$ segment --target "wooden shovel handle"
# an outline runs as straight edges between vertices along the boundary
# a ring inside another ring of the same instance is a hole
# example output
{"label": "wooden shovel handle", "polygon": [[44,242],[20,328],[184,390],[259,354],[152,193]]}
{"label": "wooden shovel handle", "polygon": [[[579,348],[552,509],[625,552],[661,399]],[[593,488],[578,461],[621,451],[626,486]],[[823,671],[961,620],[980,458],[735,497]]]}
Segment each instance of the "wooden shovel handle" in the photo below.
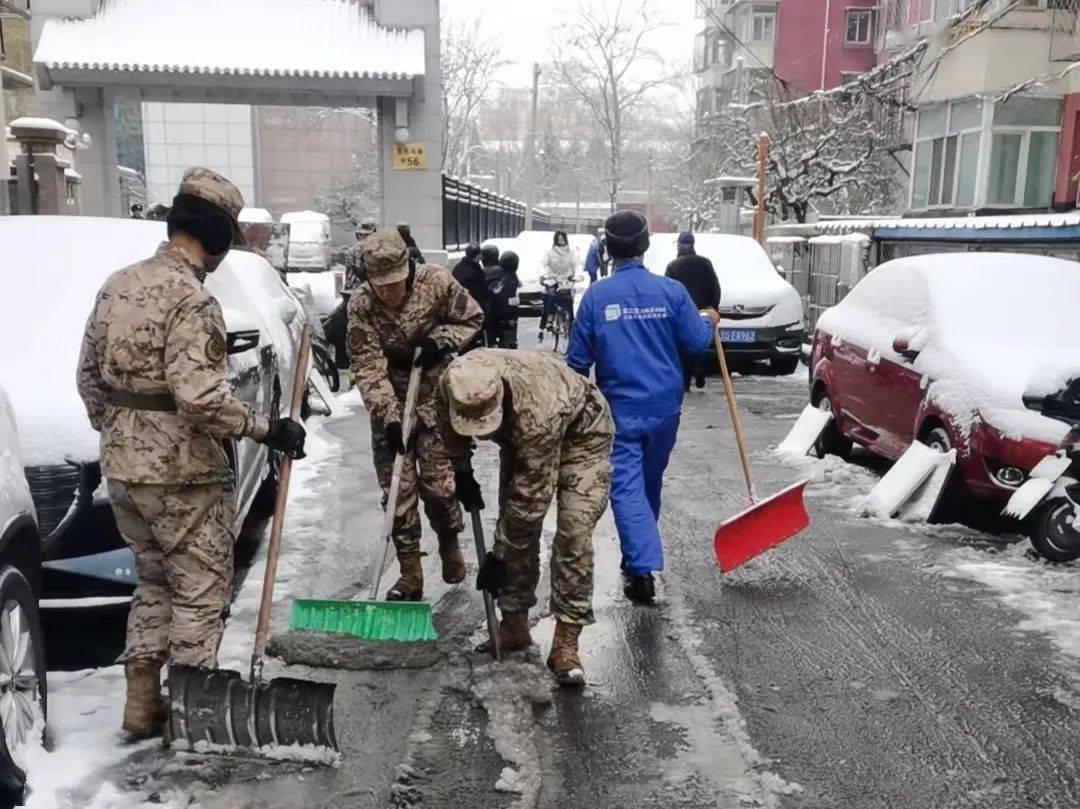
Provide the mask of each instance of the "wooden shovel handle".
{"label": "wooden shovel handle", "polygon": [[730,413],[751,506],[756,503],[756,495],[752,481],[746,448],[732,383],[718,327],[713,330],[714,343],[717,354],[727,401]]}
{"label": "wooden shovel handle", "polygon": [[[252,659],[252,676],[255,677],[263,656],[268,638],[269,622],[278,565],[280,546],[291,474],[292,459],[285,455],[280,465],[273,518],[267,553],[262,593],[258,615]],[[301,339],[294,368],[289,415],[294,420],[299,417],[306,387],[312,335],[312,326],[305,326]]]}

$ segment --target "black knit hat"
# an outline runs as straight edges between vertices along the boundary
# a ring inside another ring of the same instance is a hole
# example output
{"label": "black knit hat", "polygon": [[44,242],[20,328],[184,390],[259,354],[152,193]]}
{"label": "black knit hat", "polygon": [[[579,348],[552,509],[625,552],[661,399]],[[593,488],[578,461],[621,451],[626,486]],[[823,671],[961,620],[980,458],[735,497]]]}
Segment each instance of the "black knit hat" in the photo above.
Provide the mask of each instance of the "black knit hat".
{"label": "black knit hat", "polygon": [[648,223],[644,215],[635,210],[626,210],[615,213],[606,220],[605,227],[606,244],[609,254],[615,259],[626,259],[644,255],[650,244],[650,237]]}
{"label": "black knit hat", "polygon": [[466,259],[474,260],[481,255],[481,248],[479,244],[475,242],[471,242],[465,247],[464,254]]}

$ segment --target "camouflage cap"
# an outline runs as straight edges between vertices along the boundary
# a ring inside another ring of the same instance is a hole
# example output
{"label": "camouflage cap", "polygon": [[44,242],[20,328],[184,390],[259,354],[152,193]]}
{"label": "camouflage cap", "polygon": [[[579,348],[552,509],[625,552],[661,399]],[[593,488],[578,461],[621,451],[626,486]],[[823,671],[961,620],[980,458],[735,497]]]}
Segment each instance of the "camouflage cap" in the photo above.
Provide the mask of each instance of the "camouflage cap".
{"label": "camouflage cap", "polygon": [[477,349],[454,361],[447,370],[445,380],[449,401],[449,414],[451,426],[458,435],[469,437],[487,436],[497,432],[503,420],[502,406],[504,395],[504,385],[497,366],[489,359],[487,349]]}
{"label": "camouflage cap", "polygon": [[204,200],[221,209],[232,221],[234,233],[234,243],[239,244],[245,243],[239,224],[238,217],[245,204],[242,194],[234,184],[221,175],[209,169],[200,167],[193,167],[186,170],[183,176],[178,193],[193,196]]}
{"label": "camouflage cap", "polygon": [[369,283],[376,286],[388,285],[406,280],[409,274],[408,250],[402,238],[394,229],[379,229],[363,241],[361,255]]}
{"label": "camouflage cap", "polygon": [[362,238],[374,234],[377,229],[377,225],[374,220],[366,219],[360,223],[357,231],[357,235]]}

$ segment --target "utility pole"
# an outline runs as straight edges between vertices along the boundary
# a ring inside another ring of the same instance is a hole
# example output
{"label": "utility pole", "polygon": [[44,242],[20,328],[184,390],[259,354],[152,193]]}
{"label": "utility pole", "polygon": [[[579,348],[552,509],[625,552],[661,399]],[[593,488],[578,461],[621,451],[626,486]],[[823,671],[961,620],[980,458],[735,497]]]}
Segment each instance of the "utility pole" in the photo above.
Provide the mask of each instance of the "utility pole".
{"label": "utility pole", "polygon": [[647,175],[646,217],[650,229],[652,228],[653,210],[653,156],[650,150],[647,155],[646,161]]}
{"label": "utility pole", "polygon": [[530,120],[526,143],[526,150],[527,188],[525,222],[524,229],[530,232],[533,228],[533,209],[536,201],[535,196],[537,180],[535,162],[536,130],[537,125],[539,81],[542,70],[539,64],[534,63]]}
{"label": "utility pole", "polygon": [[765,237],[764,237],[766,210],[765,198],[767,187],[767,166],[771,142],[768,134],[762,133],[758,139],[758,174],[757,197],[757,208],[754,219],[754,230],[753,235],[754,239],[764,246]]}

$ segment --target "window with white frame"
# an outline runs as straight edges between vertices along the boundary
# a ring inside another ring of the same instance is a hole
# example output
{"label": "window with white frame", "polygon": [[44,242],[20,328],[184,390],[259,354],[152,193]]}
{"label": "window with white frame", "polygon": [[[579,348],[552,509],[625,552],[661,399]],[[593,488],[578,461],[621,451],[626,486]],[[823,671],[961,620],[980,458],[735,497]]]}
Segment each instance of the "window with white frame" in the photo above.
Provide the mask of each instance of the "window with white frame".
{"label": "window with white frame", "polygon": [[873,38],[876,13],[874,9],[850,8],[846,10],[846,26],[845,43],[849,45],[871,45]]}
{"label": "window with white frame", "polygon": [[973,207],[976,202],[976,191],[983,122],[983,102],[976,98],[922,108],[919,113],[916,137],[912,189],[912,209]]}
{"label": "window with white frame", "polygon": [[1060,130],[1062,106],[1060,100],[1022,96],[1016,96],[997,104],[994,112],[987,196],[986,205],[1001,207],[1049,207],[1052,203]]}
{"label": "window with white frame", "polygon": [[922,108],[918,116],[912,177],[911,207],[915,210],[942,208],[1045,208],[1052,204],[1060,130],[1061,100],[1016,95],[1005,103],[968,99]]}
{"label": "window with white frame", "polygon": [[751,41],[755,43],[764,43],[773,42],[775,38],[776,14],[772,11],[761,11],[755,10],[751,19]]}

